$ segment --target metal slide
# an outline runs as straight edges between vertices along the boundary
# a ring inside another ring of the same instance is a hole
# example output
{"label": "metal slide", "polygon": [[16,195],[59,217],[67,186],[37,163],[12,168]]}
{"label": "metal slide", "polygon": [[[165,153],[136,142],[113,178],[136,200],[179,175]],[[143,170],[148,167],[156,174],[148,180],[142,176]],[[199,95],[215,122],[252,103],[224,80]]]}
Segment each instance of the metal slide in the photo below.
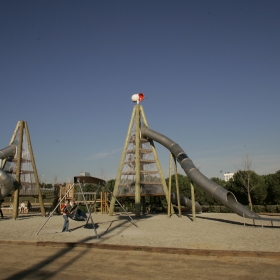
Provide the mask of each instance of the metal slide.
{"label": "metal slide", "polygon": [[[184,206],[188,208],[188,209],[192,209],[192,200],[184,196],[180,195],[180,202],[181,206]],[[174,191],[173,193],[172,191],[171,198],[172,203],[178,205],[177,195]],[[195,202],[195,209],[196,213],[200,213],[202,212],[202,208],[200,204],[197,202]]]}
{"label": "metal slide", "polygon": [[205,176],[196,168],[191,159],[189,159],[187,155],[179,145],[170,139],[163,135],[144,126],[141,126],[141,135],[142,137],[151,139],[157,142],[167,148],[175,157],[188,177],[201,189],[212,196],[216,200],[224,205],[237,214],[241,216],[253,219],[262,219],[260,216],[253,212],[243,205],[239,203],[233,193],[225,189],[221,186],[212,181]]}
{"label": "metal slide", "polygon": [[[8,174],[3,170],[0,167],[0,190],[1,188],[0,196],[0,200],[1,200],[10,194],[14,189],[14,179]],[[5,159],[11,156],[14,156],[16,151],[16,145],[14,144],[11,145],[1,150],[0,151],[0,160]]]}

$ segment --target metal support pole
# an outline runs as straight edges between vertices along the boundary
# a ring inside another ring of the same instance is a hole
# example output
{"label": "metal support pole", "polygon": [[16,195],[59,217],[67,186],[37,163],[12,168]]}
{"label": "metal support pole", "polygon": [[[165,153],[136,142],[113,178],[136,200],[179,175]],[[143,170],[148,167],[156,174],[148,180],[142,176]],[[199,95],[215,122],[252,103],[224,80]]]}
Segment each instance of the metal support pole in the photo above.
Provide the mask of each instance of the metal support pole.
{"label": "metal support pole", "polygon": [[82,193],[83,199],[86,205],[87,210],[89,214],[89,217],[87,218],[87,222],[90,217],[91,221],[91,222],[93,226],[93,228],[95,232],[97,239],[99,238],[98,234],[96,230],[96,228],[94,222],[92,218],[92,216],[87,203],[84,193],[82,189],[82,187],[80,181],[78,180],[79,185],[81,193]]}
{"label": "metal support pole", "polygon": [[[93,210],[95,214],[96,212],[96,208],[97,196],[100,191],[100,189],[102,185],[99,184],[97,190],[95,192],[93,204],[90,206],[90,209],[88,209],[88,212],[92,213]],[[87,218],[85,227],[88,223],[89,219],[89,217],[87,217]]]}
{"label": "metal support pole", "polygon": [[38,234],[41,230],[51,217],[55,211],[61,203],[63,200],[68,194],[74,186],[74,184],[72,184],[72,185],[61,199],[57,205],[50,214],[46,221],[44,223],[37,232],[36,235],[38,235]]}
{"label": "metal support pole", "polygon": [[[138,229],[138,226],[136,225],[131,217],[127,212],[119,201],[115,196],[114,198],[116,202],[117,200],[117,202],[122,209],[123,209],[126,214],[130,219],[132,224],[134,224]],[[105,189],[113,196],[115,195],[105,186]]]}

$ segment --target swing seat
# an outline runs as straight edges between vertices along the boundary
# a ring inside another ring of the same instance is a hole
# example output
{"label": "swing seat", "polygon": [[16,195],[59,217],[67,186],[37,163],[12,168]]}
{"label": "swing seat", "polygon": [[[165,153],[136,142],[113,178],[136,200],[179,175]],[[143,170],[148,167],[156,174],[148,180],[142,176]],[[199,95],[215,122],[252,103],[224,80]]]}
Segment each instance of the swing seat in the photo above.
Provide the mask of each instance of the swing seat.
{"label": "swing seat", "polygon": [[79,209],[76,211],[76,212],[71,215],[69,215],[70,218],[76,221],[86,221],[87,217],[85,213]]}

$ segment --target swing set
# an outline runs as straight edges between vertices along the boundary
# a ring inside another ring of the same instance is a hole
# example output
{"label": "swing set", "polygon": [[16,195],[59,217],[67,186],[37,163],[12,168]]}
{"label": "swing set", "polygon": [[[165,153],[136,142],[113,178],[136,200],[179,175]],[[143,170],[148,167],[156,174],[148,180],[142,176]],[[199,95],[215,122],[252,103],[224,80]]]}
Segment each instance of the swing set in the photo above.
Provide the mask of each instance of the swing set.
{"label": "swing set", "polygon": [[[88,217],[83,211],[79,209],[79,205],[76,210],[72,215],[68,215],[68,217],[76,221],[86,221],[84,228],[85,227],[86,228],[90,220],[91,223],[93,227],[96,237],[99,238],[96,228],[95,224],[92,218],[92,212],[96,203],[96,198],[95,196],[95,200],[92,205],[89,206],[84,193],[82,185],[80,182],[80,178],[77,178],[76,183],[73,183],[65,194],[61,199],[53,210],[49,215],[49,216],[37,232],[36,235],[40,234],[39,233],[45,225],[53,215],[57,208],[61,206],[61,204],[72,190],[77,183],[79,187],[82,197],[87,209]],[[103,184],[99,184],[96,193],[100,193],[100,191],[101,187],[105,188],[107,192],[108,192],[113,196],[120,207],[124,210],[125,214],[129,217],[131,222],[134,226],[138,227],[134,222],[130,215],[127,212],[122,205],[113,194],[105,185],[105,181],[103,181]]]}

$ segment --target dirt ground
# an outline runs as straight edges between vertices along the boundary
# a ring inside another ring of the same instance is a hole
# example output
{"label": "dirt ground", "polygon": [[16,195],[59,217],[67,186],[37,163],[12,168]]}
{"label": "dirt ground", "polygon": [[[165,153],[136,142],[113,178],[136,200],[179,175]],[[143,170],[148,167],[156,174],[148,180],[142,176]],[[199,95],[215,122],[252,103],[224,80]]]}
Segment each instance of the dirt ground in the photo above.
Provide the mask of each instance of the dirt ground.
{"label": "dirt ground", "polygon": [[[213,213],[205,213],[198,216],[196,222],[192,222],[189,216],[178,217],[174,214],[170,219],[163,215],[150,215],[135,219],[133,224],[126,215],[116,215],[112,216],[97,214],[93,216],[99,237],[98,240],[92,228],[82,223],[71,220],[70,225],[71,233],[61,233],[63,220],[61,216],[55,216],[50,219],[37,215],[21,215],[16,221],[8,216],[0,220],[0,279],[60,279],[100,279],[104,280],[111,279],[201,279],[279,279],[280,271],[280,257],[279,222],[273,226],[268,222],[255,225],[250,221],[246,221],[246,227],[243,218],[233,214]],[[43,228],[38,235],[39,228]]]}
{"label": "dirt ground", "polygon": [[149,278],[156,279],[252,279],[279,279],[280,272],[279,259],[257,258],[227,257],[204,257],[173,254],[155,253],[128,251],[122,251],[86,248],[58,247],[27,245],[5,244],[1,243],[0,246],[1,259],[0,266],[1,271],[0,278],[8,280],[29,279],[73,279],[78,278],[83,279],[145,279]]}

